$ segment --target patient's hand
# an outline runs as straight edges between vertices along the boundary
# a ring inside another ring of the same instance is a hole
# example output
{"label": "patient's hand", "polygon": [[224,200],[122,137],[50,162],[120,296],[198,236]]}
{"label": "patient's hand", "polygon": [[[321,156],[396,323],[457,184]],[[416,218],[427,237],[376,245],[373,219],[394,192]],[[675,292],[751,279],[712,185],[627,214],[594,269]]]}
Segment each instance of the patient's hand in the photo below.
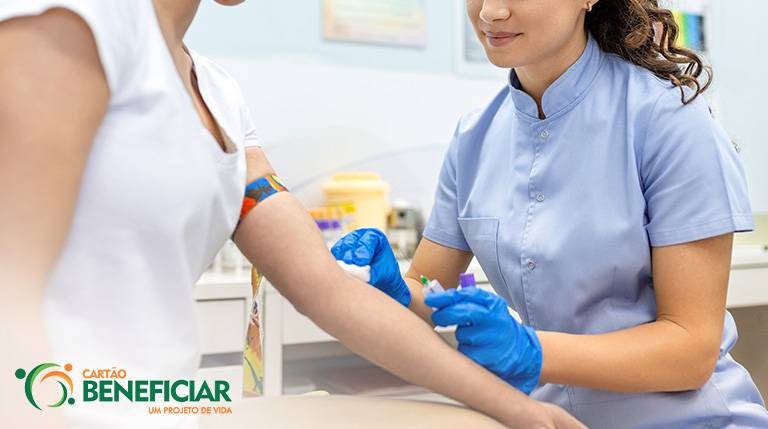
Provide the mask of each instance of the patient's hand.
{"label": "patient's hand", "polygon": [[544,421],[539,426],[531,425],[532,426],[522,425],[520,427],[530,428],[534,427],[564,429],[586,429],[588,428],[566,412],[561,408],[555,405],[547,403],[540,403],[543,415],[544,415]]}

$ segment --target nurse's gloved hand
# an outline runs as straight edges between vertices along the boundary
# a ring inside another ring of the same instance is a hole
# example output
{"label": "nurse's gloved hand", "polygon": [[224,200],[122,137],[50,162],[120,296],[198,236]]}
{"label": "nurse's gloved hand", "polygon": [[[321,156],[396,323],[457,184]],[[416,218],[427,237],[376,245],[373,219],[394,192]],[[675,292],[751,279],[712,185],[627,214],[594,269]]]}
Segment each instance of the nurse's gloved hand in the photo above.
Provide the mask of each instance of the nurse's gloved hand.
{"label": "nurse's gloved hand", "polygon": [[361,266],[370,266],[370,284],[388,295],[406,307],[410,305],[411,299],[410,291],[401,275],[400,268],[386,236],[382,231],[375,229],[358,229],[348,234],[342,238],[330,249],[335,258],[347,264]]}
{"label": "nurse's gloved hand", "polygon": [[429,294],[425,300],[425,304],[436,309],[432,316],[433,323],[438,326],[445,326],[457,325],[456,338],[459,344],[458,350],[521,391],[528,394],[537,386],[542,368],[542,351],[540,343],[534,330],[519,323],[509,312],[506,302],[498,296],[478,288],[452,289],[445,292]]}

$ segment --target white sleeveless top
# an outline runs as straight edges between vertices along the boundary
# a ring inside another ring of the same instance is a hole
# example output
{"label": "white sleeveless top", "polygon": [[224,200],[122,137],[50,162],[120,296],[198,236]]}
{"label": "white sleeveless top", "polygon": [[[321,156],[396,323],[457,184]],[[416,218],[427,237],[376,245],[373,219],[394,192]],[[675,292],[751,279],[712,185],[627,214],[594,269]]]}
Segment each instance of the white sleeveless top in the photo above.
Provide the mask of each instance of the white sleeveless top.
{"label": "white sleeveless top", "polygon": [[[85,368],[124,368],[129,378],[192,379],[200,363],[192,287],[236,227],[245,184],[245,146],[257,146],[251,117],[237,84],[223,69],[192,52],[202,96],[230,144],[230,153],[225,153],[202,123],[170,55],[150,0],[0,0],[0,22],[14,17],[36,15],[56,6],[69,9],[81,16],[93,32],[111,92],[110,106],[95,138],[85,170],[69,237],[47,288],[43,311],[55,357],[60,364],[71,363],[75,380]],[[148,416],[146,405],[87,403],[66,407],[77,427],[188,427],[190,418]]]}

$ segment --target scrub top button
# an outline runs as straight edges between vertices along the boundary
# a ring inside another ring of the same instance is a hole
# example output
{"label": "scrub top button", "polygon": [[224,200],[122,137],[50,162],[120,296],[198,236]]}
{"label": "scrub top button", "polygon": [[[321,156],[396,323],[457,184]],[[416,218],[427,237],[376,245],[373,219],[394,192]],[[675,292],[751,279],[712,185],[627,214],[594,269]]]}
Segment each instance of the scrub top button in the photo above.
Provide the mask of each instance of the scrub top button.
{"label": "scrub top button", "polygon": [[540,132],[540,136],[542,139],[546,139],[550,137],[550,131],[548,130],[543,130]]}
{"label": "scrub top button", "polygon": [[541,202],[542,202],[546,199],[545,198],[543,194],[544,193],[538,193],[536,196],[536,201]]}
{"label": "scrub top button", "polygon": [[536,268],[536,265],[534,261],[532,260],[528,260],[527,265],[528,269],[532,271],[533,270]]}

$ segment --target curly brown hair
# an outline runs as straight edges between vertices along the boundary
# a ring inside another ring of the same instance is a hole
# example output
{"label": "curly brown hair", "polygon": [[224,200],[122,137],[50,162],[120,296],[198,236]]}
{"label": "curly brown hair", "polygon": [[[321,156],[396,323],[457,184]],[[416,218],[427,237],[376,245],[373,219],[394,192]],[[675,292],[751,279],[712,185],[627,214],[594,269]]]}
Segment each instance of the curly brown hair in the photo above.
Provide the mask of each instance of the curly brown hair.
{"label": "curly brown hair", "polygon": [[[700,56],[691,50],[676,45],[679,29],[670,10],[659,7],[657,0],[603,0],[595,4],[591,12],[587,13],[585,25],[603,51],[616,54],[633,63],[649,70],[662,79],[668,80],[680,89],[683,104],[689,104],[709,88],[713,76],[711,68],[704,63]],[[692,96],[687,98],[683,89],[685,85],[694,91]],[[706,81],[702,83],[702,74],[706,74]]]}

